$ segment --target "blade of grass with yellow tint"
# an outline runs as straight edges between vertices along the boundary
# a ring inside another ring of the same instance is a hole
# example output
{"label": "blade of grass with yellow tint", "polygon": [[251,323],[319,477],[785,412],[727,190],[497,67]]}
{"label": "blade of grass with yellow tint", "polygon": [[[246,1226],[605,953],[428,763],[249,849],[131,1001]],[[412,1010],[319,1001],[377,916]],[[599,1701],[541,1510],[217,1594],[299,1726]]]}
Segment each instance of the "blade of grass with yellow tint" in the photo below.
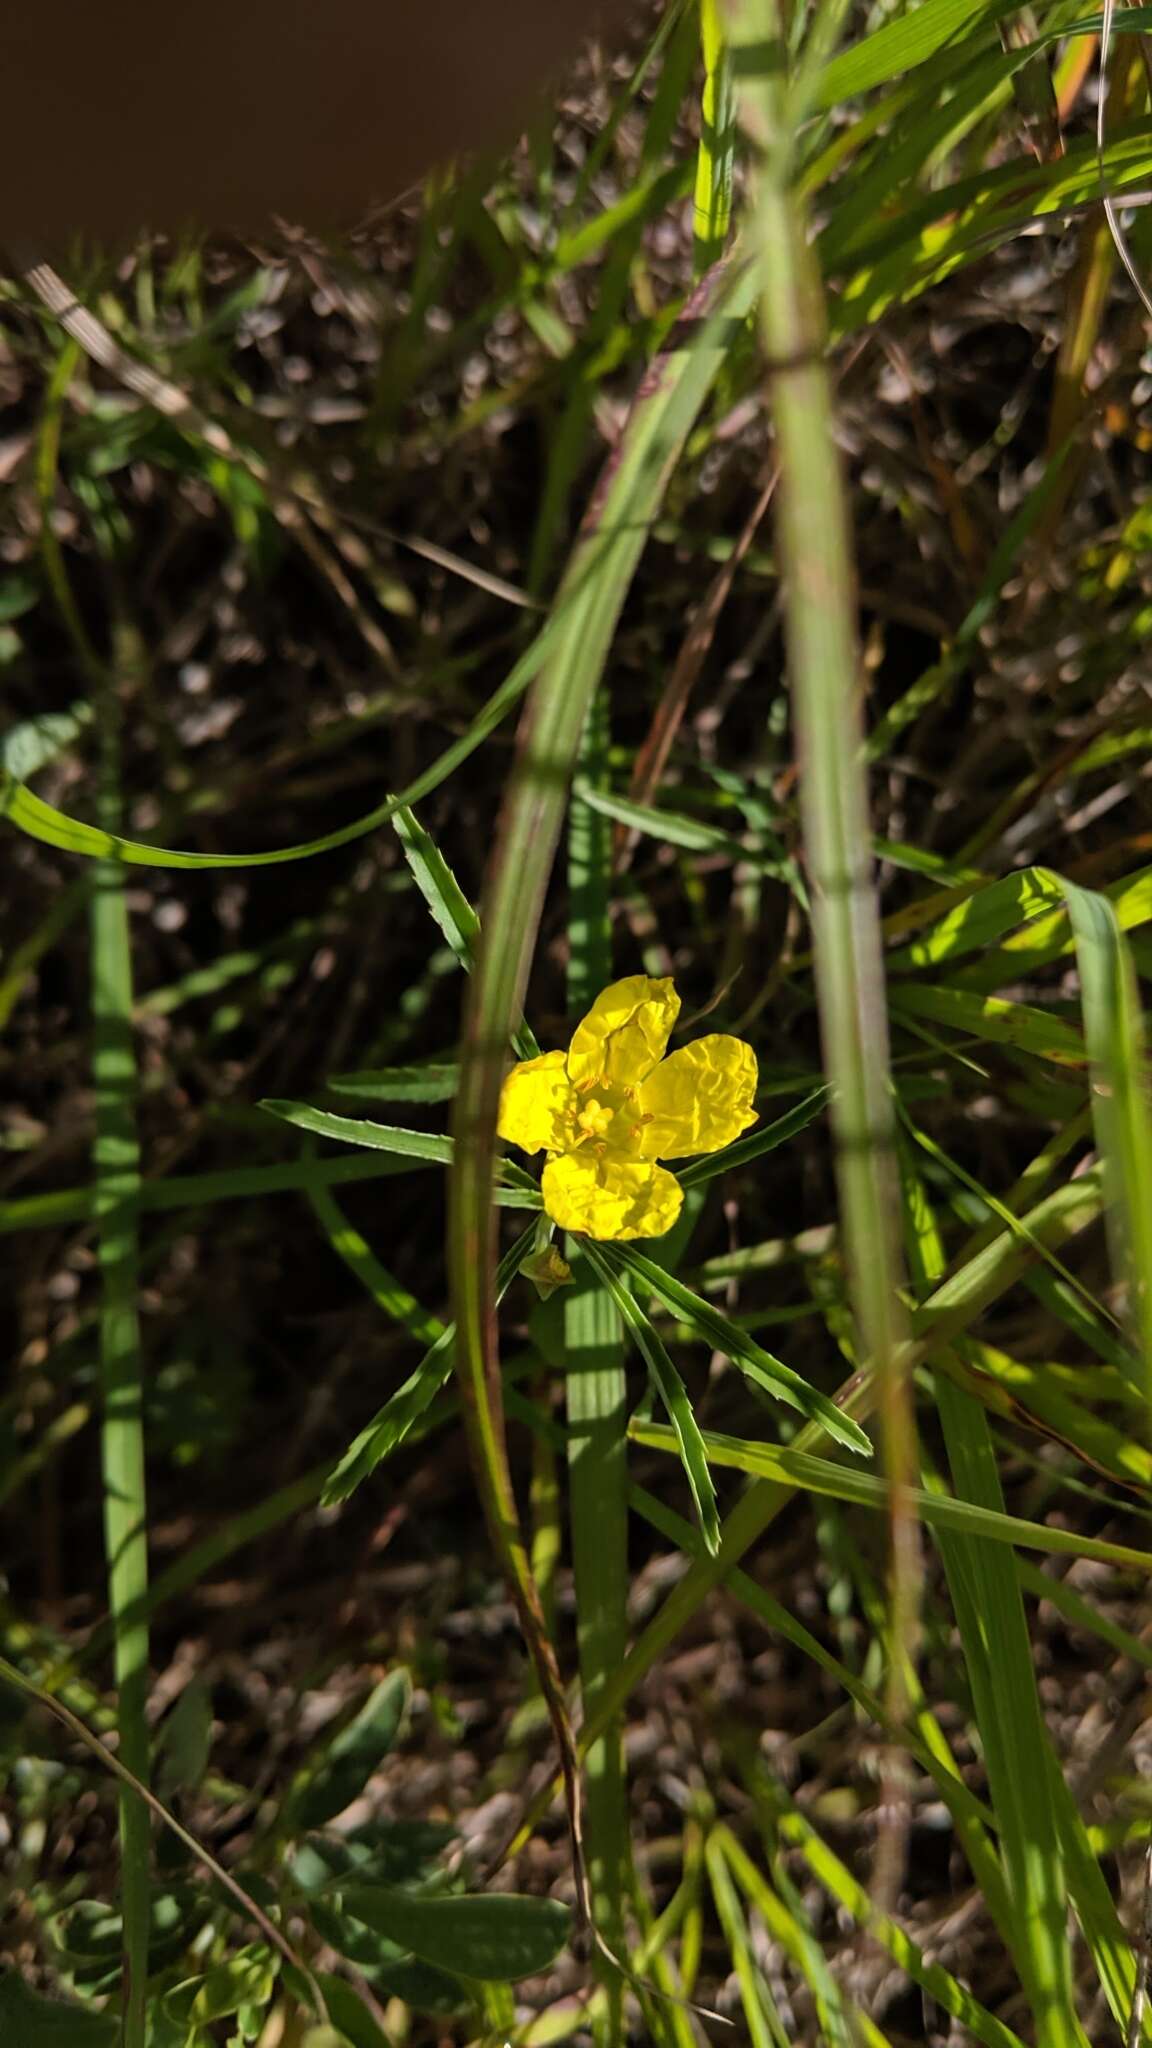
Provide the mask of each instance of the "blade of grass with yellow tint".
{"label": "blade of grass with yellow tint", "polygon": [[[921,1554],[909,1492],[916,1468],[916,1432],[911,1388],[899,1361],[904,1337],[891,1100],[880,915],[873,868],[853,562],[846,493],[837,451],[822,282],[796,177],[795,109],[783,65],[788,23],[775,0],[741,0],[732,10],[734,59],[745,120],[759,153],[756,229],[761,279],[760,310],[780,472],[774,509],[784,587],[785,636],[801,760],[801,816],[812,890],[812,934],[819,1014],[837,1155],[837,1187],[852,1301],[863,1355],[876,1374],[890,1503],[892,1656],[889,1664],[893,1717],[902,1718],[901,1675],[917,1638]],[[887,1890],[895,1887],[907,1804],[902,1795],[893,1804],[898,1820],[880,1855]]]}
{"label": "blade of grass with yellow tint", "polygon": [[1063,882],[1075,939],[1085,1030],[1091,1063],[1093,1117],[1108,1199],[1115,1269],[1126,1289],[1129,1318],[1142,1369],[1144,1400],[1152,1402],[1152,1119],[1149,1114],[1147,1061],[1141,1006],[1129,950],[1112,903],[1104,895]]}

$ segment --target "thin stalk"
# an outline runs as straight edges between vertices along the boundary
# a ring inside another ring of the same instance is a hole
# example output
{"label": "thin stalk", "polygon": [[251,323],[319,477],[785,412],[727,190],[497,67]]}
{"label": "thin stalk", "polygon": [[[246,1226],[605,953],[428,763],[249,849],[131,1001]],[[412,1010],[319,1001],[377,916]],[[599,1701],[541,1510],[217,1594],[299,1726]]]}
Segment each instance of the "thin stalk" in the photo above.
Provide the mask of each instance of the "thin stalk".
{"label": "thin stalk", "polygon": [[730,54],[725,39],[721,0],[700,0],[700,33],[704,75],[701,103],[701,135],[697,158],[693,204],[695,273],[701,276],[722,254],[731,224],[736,134],[735,103]]}
{"label": "thin stalk", "polygon": [[[149,1776],[149,1738],[146,1714],[148,1679],[148,1628],[144,1615],[148,1584],[147,1526],[138,1291],[138,1209],[140,1158],[135,1109],[138,1084],[132,1028],[133,993],[130,932],[122,865],[112,859],[96,863],[90,913],[93,1039],[92,1070],[95,1095],[94,1208],[101,1287],[100,1350],[103,1409],[102,1462],[108,1589],[118,1701],[119,1761],[144,1786]],[[122,2040],[125,2048],[144,2048],[150,1895],[150,1823],[147,1809],[125,1784],[119,1796],[123,1954]],[[120,819],[118,706],[111,680],[102,688],[99,712],[99,824],[115,831]]]}
{"label": "thin stalk", "polygon": [[[591,1719],[626,1652],[627,1530],[626,1426],[628,1401],[619,1315],[593,1269],[570,1240],[567,1249],[576,1283],[564,1300],[570,1513],[581,1686],[585,1720]],[[608,888],[612,853],[612,822],[589,806],[577,803],[571,810],[568,830],[569,934],[568,996],[572,1016],[582,1015],[611,976]],[[616,1716],[585,1758],[585,1833],[593,1911],[607,1946],[618,1954],[623,1946],[628,1824],[621,1718]],[[597,1952],[597,1969],[605,1988],[605,2002],[593,2018],[594,2039],[603,2048],[614,2048],[623,2039],[623,1981],[602,1952]],[[594,787],[606,776],[607,714],[603,696],[594,701],[582,743],[580,771]]]}
{"label": "thin stalk", "polygon": [[[761,148],[758,225],[762,266],[761,321],[767,355],[780,481],[775,504],[789,669],[801,764],[801,810],[812,893],[813,953],[826,1072],[832,1086],[831,1117],[837,1150],[837,1184],[852,1297],[863,1355],[877,1376],[885,1463],[890,1488],[891,1600],[890,1713],[904,1720],[903,1674],[917,1635],[921,1569],[918,1529],[909,1494],[918,1470],[912,1388],[898,1361],[905,1335],[900,1305],[901,1261],[896,1225],[899,1214],[880,917],[872,856],[854,573],[847,500],[836,442],[822,280],[812,247],[804,202],[793,181],[793,120],[783,62],[787,26],[775,0],[744,0],[735,10],[737,72],[744,85],[746,117]],[[881,1889],[893,1886],[901,1831],[897,1826],[881,1848]]]}

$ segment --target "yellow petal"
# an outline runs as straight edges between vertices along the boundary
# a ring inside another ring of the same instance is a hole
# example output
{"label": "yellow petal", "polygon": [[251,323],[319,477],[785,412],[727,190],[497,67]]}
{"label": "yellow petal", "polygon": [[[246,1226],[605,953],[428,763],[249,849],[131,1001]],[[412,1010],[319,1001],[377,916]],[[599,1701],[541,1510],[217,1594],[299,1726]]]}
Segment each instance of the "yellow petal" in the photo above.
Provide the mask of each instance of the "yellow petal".
{"label": "yellow petal", "polygon": [[499,1136],[518,1145],[529,1153],[540,1149],[559,1150],[571,1141],[568,1117],[573,1106],[572,1089],[566,1074],[564,1052],[554,1051],[518,1064],[511,1069],[504,1082],[500,1102],[498,1125]]}
{"label": "yellow petal", "polygon": [[603,1080],[617,1087],[637,1086],[661,1059],[681,1005],[671,979],[636,975],[621,980],[604,989],[574,1033],[567,1059],[568,1076],[575,1085]]}
{"label": "yellow petal", "polygon": [[645,1121],[636,1147],[643,1157],[653,1159],[716,1151],[732,1141],[758,1118],[753,1104],[758,1074],[756,1058],[750,1047],[732,1035],[712,1034],[687,1045],[662,1062],[640,1087],[636,1106]]}
{"label": "yellow petal", "polygon": [[586,1149],[548,1161],[541,1182],[545,1212],[562,1228],[603,1240],[659,1236],[671,1228],[680,1211],[684,1194],[674,1177],[661,1166],[609,1152],[601,1155]]}

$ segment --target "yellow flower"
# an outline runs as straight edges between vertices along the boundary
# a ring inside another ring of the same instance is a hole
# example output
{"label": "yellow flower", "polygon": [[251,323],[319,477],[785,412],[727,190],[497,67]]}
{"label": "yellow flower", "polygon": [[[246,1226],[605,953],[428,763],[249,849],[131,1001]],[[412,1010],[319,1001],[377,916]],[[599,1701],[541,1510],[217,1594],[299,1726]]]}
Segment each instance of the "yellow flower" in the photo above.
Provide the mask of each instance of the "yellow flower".
{"label": "yellow flower", "polygon": [[528,1152],[547,1151],[541,1186],[545,1211],[563,1229],[601,1239],[652,1237],[669,1231],[679,1214],[684,1193],[674,1176],[657,1163],[659,1159],[719,1151],[756,1120],[757,1063],[751,1048],[735,1037],[713,1033],[663,1058],[681,1004],[670,979],[636,975],[605,988],[575,1032],[567,1053],[555,1051],[515,1065],[503,1083],[498,1134]]}

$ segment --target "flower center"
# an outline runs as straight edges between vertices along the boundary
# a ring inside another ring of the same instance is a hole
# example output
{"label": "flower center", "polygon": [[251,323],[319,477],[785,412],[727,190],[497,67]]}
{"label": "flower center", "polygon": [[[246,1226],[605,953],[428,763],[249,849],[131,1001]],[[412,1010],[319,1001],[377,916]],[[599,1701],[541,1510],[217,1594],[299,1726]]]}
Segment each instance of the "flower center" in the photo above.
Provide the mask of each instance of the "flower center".
{"label": "flower center", "polygon": [[628,1151],[634,1149],[644,1124],[652,1120],[638,1113],[635,1088],[609,1085],[606,1077],[602,1076],[584,1085],[580,1092],[580,1103],[572,1112],[573,1148],[589,1143],[599,1154],[607,1150]]}

